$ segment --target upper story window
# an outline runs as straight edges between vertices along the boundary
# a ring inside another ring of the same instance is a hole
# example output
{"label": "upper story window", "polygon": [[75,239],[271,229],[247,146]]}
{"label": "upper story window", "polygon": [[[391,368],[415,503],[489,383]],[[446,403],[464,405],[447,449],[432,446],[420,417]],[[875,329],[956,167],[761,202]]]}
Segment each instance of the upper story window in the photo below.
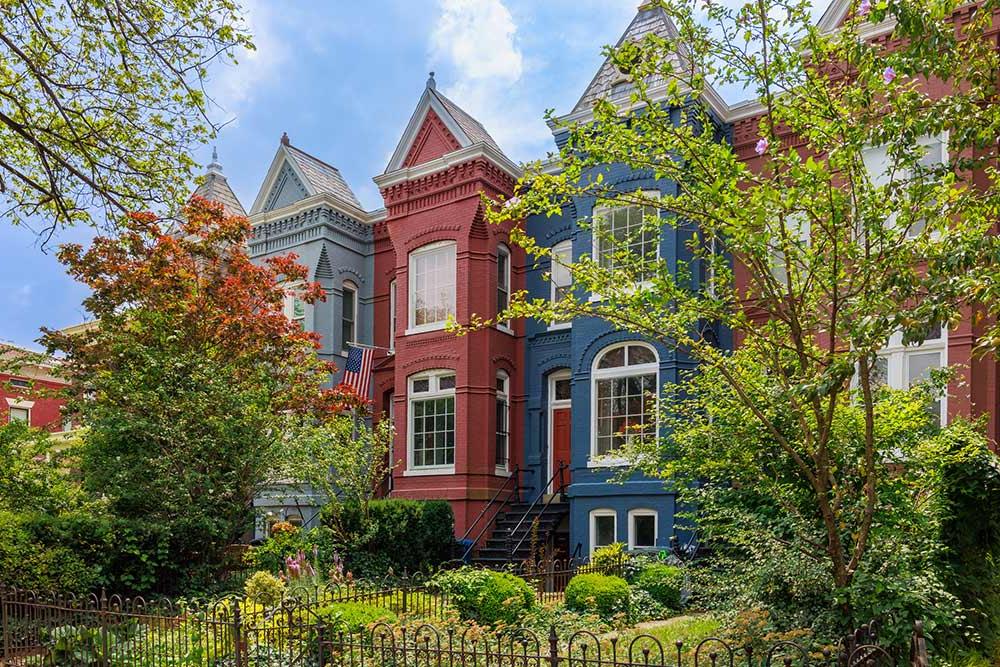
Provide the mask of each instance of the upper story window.
{"label": "upper story window", "polygon": [[[947,133],[935,136],[924,135],[916,141],[923,152],[917,162],[917,173],[902,169],[896,169],[887,146],[876,146],[865,149],[862,156],[864,164],[868,172],[873,186],[882,187],[894,182],[904,182],[919,178],[947,163],[949,159]],[[911,223],[907,231],[907,236],[911,238],[918,236],[925,227],[925,221],[918,220]],[[893,212],[887,222],[891,225],[896,225],[897,214]]]}
{"label": "upper story window", "polygon": [[357,288],[353,283],[345,282],[342,289],[342,349],[346,350],[350,344],[355,343],[357,339]]}
{"label": "upper story window", "polygon": [[411,252],[409,262],[409,329],[418,331],[443,328],[446,321],[455,311],[456,259],[456,244],[452,242],[442,242],[429,245]]}
{"label": "upper story window", "polygon": [[9,421],[13,423],[14,421],[22,422],[26,424],[30,424],[30,408],[17,407],[11,406],[9,409]]}
{"label": "upper story window", "polygon": [[[572,241],[566,240],[554,245],[551,252],[550,267],[550,278],[551,288],[550,299],[552,303],[557,303],[564,299],[572,290],[572,273],[568,267],[572,261]],[[569,326],[569,321],[552,322],[552,327]]]}
{"label": "upper story window", "polygon": [[496,381],[496,441],[495,454],[497,467],[507,469],[509,460],[509,446],[510,442],[509,431],[510,412],[509,391],[510,381],[509,376],[502,371],[497,374]]}
{"label": "upper story window", "polygon": [[[654,273],[654,264],[658,257],[660,229],[645,224],[646,218],[658,216],[658,209],[652,206],[628,205],[616,207],[597,207],[594,212],[594,228],[595,232],[594,255],[602,268],[613,270],[635,265],[627,263],[623,256],[626,252],[632,255],[632,261],[641,260],[643,268],[641,275],[643,281],[650,279]],[[639,193],[643,198],[658,198],[660,193],[652,190]]]}
{"label": "upper story window", "polygon": [[[878,354],[873,372],[872,383],[876,386],[888,386],[894,389],[908,389],[917,384],[928,379],[932,370],[947,367],[947,329],[939,325],[932,328],[922,343],[903,345],[902,334],[898,332],[891,336],[886,346]],[[946,396],[939,396],[932,402],[931,411],[938,419],[940,424],[946,424],[947,417]]]}
{"label": "upper story window", "polygon": [[[781,285],[787,285],[788,279],[788,262],[787,262],[780,230],[776,227],[771,235],[769,247],[770,255],[770,272],[775,281]],[[802,215],[786,216],[784,224],[789,246],[794,247],[807,248],[811,242],[811,227],[808,218]],[[798,262],[798,253],[792,253],[792,262]]]}
{"label": "upper story window", "polygon": [[306,327],[306,302],[298,296],[298,292],[302,287],[301,283],[285,284],[286,294],[284,298],[284,313],[287,318],[304,330]]}
{"label": "upper story window", "polygon": [[453,469],[455,454],[455,372],[450,370],[434,370],[412,376],[409,381],[409,469]]}
{"label": "upper story window", "polygon": [[14,378],[9,379],[9,383],[12,388],[25,389],[31,389],[31,383],[28,379]]}
{"label": "upper story window", "polygon": [[389,315],[388,319],[389,325],[389,332],[388,343],[390,352],[395,351],[395,341],[397,321],[396,311],[397,307],[396,284],[396,280],[391,280],[389,287]]}
{"label": "upper story window", "polygon": [[[511,285],[511,254],[508,248],[503,245],[499,245],[497,251],[497,313],[498,315],[507,309],[510,303]],[[506,320],[499,325],[510,328],[510,320]]]}
{"label": "upper story window", "polygon": [[657,431],[656,400],[658,389],[658,361],[656,353],[650,346],[640,343],[630,343],[613,346],[597,356],[592,375],[594,401],[592,455],[597,457],[609,455],[637,438],[652,435]]}

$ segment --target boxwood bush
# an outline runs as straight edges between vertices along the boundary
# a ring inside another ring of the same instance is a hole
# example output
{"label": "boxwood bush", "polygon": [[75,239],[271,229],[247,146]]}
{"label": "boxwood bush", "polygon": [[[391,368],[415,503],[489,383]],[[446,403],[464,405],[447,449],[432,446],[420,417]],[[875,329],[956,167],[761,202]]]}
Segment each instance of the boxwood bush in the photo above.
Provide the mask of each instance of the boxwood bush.
{"label": "boxwood bush", "polygon": [[439,573],[434,580],[434,585],[447,595],[450,603],[459,613],[463,619],[476,621],[483,624],[492,625],[499,623],[516,624],[524,614],[535,606],[535,597],[533,589],[525,580],[512,574],[468,567],[463,567],[456,570]]}
{"label": "boxwood bush", "polygon": [[341,602],[331,604],[318,610],[317,615],[326,621],[334,631],[342,630],[348,632],[357,632],[379,622],[393,623],[399,620],[397,615],[389,609],[373,605],[354,602]]}
{"label": "boxwood bush", "polygon": [[637,576],[635,582],[636,587],[647,592],[651,597],[662,605],[670,609],[677,610],[681,605],[681,592],[684,576],[683,571],[678,567],[660,563],[654,563],[644,567]]}
{"label": "boxwood bush", "polygon": [[565,602],[567,607],[575,611],[596,613],[606,619],[620,613],[628,613],[629,607],[630,590],[627,582],[620,577],[592,573],[575,575],[568,584],[565,590]]}

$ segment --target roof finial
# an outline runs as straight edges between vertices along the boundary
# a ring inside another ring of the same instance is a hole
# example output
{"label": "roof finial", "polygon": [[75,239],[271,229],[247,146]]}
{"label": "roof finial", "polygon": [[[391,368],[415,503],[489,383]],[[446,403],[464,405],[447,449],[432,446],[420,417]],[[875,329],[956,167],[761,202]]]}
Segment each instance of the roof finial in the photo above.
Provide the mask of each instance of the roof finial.
{"label": "roof finial", "polygon": [[207,170],[209,174],[215,174],[222,175],[222,167],[218,160],[218,156],[217,147],[213,146],[212,158],[212,162],[208,165]]}
{"label": "roof finial", "polygon": [[280,141],[281,144],[285,146],[289,146],[290,144],[290,140],[288,136],[287,132],[283,132]]}
{"label": "roof finial", "polygon": [[425,86],[430,89],[436,89],[435,72],[431,71],[429,74],[429,77]]}

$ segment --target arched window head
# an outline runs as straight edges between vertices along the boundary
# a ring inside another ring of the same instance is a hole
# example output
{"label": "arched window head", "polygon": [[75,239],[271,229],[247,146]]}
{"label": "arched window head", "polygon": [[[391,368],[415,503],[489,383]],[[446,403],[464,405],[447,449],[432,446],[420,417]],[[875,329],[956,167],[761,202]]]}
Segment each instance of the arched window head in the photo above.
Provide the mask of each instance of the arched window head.
{"label": "arched window head", "polygon": [[646,344],[636,342],[613,345],[597,355],[592,374],[592,444],[591,453],[593,457],[604,457],[631,443],[634,439],[648,437],[655,434],[657,426],[658,360],[655,350]]}

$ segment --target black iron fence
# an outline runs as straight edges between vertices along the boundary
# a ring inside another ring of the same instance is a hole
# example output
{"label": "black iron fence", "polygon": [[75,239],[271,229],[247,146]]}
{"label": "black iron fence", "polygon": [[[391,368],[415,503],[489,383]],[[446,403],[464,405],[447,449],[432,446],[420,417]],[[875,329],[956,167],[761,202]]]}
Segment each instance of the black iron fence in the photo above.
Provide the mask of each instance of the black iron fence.
{"label": "black iron fence", "polygon": [[[368,584],[352,582],[340,585],[289,588],[280,604],[270,606],[234,596],[206,603],[179,600],[42,594],[18,590],[0,590],[0,620],[3,636],[0,664],[4,667],[176,667],[410,667],[768,667],[773,664],[842,667],[909,664],[913,667],[928,667],[922,631],[916,627],[910,656],[890,653],[878,645],[877,625],[865,626],[833,647],[819,647],[787,642],[752,642],[763,649],[734,645],[721,638],[664,645],[653,636],[630,631],[600,637],[587,631],[559,637],[554,628],[543,637],[525,628],[491,632],[478,628],[438,630],[433,626],[447,617],[447,598],[422,582]],[[359,602],[391,611],[398,618],[390,623],[350,619],[338,611],[337,602]],[[555,595],[566,573],[580,569],[549,569],[533,574],[540,597]]]}

